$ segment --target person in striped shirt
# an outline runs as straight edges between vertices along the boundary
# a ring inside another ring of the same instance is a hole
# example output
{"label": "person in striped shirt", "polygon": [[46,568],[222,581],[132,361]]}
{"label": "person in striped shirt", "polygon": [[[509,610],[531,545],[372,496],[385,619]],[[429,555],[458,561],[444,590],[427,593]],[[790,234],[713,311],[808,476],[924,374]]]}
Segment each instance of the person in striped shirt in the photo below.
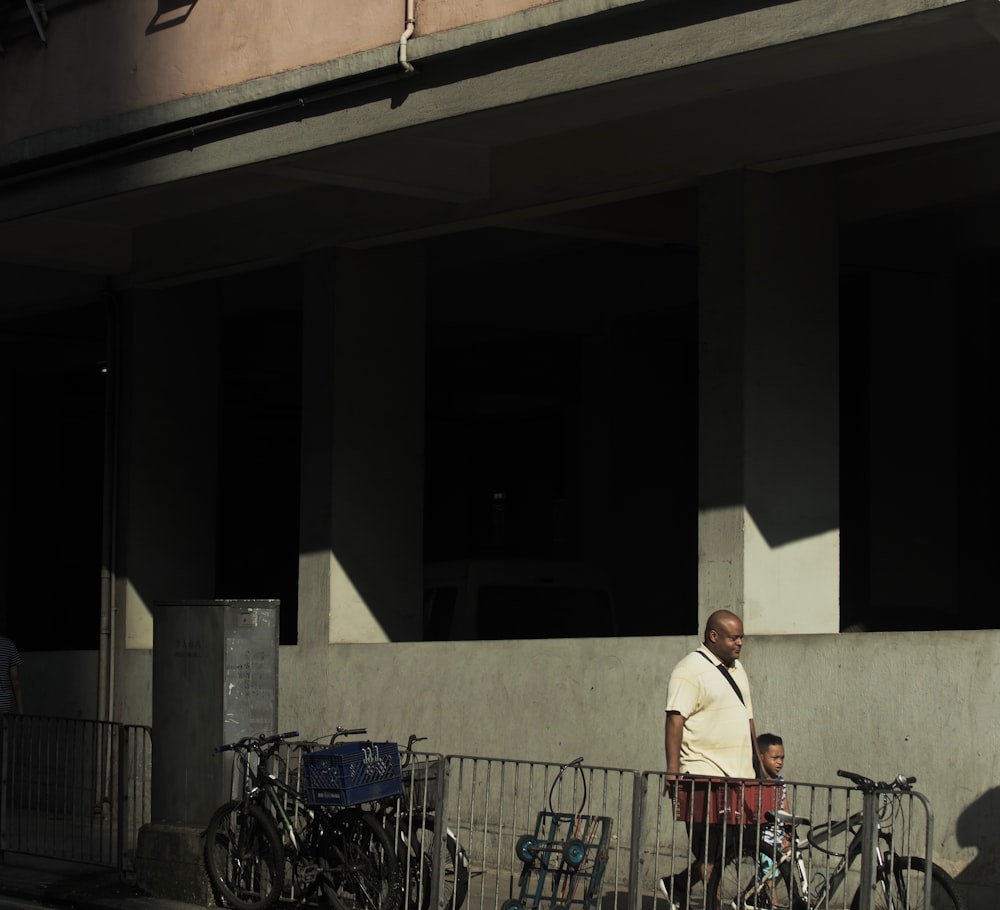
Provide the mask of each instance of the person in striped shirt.
{"label": "person in striped shirt", "polygon": [[23,661],[13,641],[6,637],[0,635],[0,714],[15,714],[20,717],[23,713],[23,699],[19,668]]}

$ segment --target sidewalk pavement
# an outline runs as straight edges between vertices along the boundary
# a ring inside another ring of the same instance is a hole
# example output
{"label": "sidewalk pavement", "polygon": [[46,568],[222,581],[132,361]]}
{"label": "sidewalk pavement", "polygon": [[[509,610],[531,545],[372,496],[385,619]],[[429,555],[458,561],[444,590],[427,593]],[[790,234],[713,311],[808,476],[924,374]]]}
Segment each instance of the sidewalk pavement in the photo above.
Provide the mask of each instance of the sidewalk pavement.
{"label": "sidewalk pavement", "polygon": [[90,908],[94,910],[192,910],[196,905],[179,901],[156,898],[143,891],[133,884],[123,881],[118,871],[31,857],[7,854],[0,862],[0,895],[30,900],[36,900],[46,904]]}

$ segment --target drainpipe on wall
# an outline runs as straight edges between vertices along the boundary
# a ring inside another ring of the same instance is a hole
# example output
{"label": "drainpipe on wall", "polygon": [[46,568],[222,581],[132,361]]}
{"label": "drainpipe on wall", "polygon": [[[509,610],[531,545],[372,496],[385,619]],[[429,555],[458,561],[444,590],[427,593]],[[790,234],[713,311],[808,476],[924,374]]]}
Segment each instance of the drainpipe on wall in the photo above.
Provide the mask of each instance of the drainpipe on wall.
{"label": "drainpipe on wall", "polygon": [[114,688],[115,666],[114,646],[115,596],[115,545],[118,424],[118,370],[119,366],[117,309],[114,299],[110,297],[106,313],[105,414],[101,584],[100,589],[100,628],[98,665],[97,720],[110,722],[114,716]]}
{"label": "drainpipe on wall", "polygon": [[413,35],[415,23],[414,12],[415,0],[406,0],[405,9],[405,29],[400,38],[398,59],[401,66],[408,75],[414,73],[414,66],[407,61],[407,43],[409,38]]}

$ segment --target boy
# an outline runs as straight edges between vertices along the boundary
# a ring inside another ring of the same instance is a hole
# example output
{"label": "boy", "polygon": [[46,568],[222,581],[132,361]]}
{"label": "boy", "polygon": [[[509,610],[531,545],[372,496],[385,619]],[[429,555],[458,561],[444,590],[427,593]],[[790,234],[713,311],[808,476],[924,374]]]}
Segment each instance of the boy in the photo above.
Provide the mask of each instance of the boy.
{"label": "boy", "polygon": [[781,774],[785,758],[782,737],[772,733],[763,733],[757,737],[758,748],[764,770],[769,780],[782,780]]}
{"label": "boy", "polygon": [[[761,827],[760,862],[760,873],[769,882],[778,876],[777,859],[783,847],[788,845],[788,837],[780,835],[781,830],[777,824]],[[769,781],[783,782],[782,772],[785,756],[782,738],[776,734],[765,733],[757,736],[757,743],[763,769]],[[776,809],[788,811],[787,786],[782,782],[778,787],[775,803]]]}

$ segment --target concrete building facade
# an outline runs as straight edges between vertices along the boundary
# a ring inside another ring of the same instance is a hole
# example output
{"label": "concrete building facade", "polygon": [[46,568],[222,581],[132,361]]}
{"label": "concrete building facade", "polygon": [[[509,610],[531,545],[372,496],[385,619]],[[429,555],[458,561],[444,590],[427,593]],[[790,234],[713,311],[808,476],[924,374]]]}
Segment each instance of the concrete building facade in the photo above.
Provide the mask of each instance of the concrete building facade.
{"label": "concrete building facade", "polygon": [[[988,461],[994,382],[986,349],[998,242],[1000,10],[992,0],[475,0],[287,0],[225,5],[171,0],[0,3],[0,340],[4,354],[0,619],[30,659],[28,710],[151,723],[152,604],[185,598],[281,598],[280,724],[320,735],[341,722],[389,739],[420,731],[436,750],[560,759],[570,752],[613,766],[659,767],[665,678],[714,608],[743,614],[760,728],[785,735],[791,777],[829,781],[839,765],[879,776],[914,773],[936,808],[938,858],[977,900],[997,881],[996,621],[988,611],[994,479]],[[579,639],[572,610],[558,639],[532,635],[532,615],[510,615],[508,637],[493,641],[424,641],[422,578],[428,561],[489,557],[576,560],[605,567],[616,591],[617,635]]]}

